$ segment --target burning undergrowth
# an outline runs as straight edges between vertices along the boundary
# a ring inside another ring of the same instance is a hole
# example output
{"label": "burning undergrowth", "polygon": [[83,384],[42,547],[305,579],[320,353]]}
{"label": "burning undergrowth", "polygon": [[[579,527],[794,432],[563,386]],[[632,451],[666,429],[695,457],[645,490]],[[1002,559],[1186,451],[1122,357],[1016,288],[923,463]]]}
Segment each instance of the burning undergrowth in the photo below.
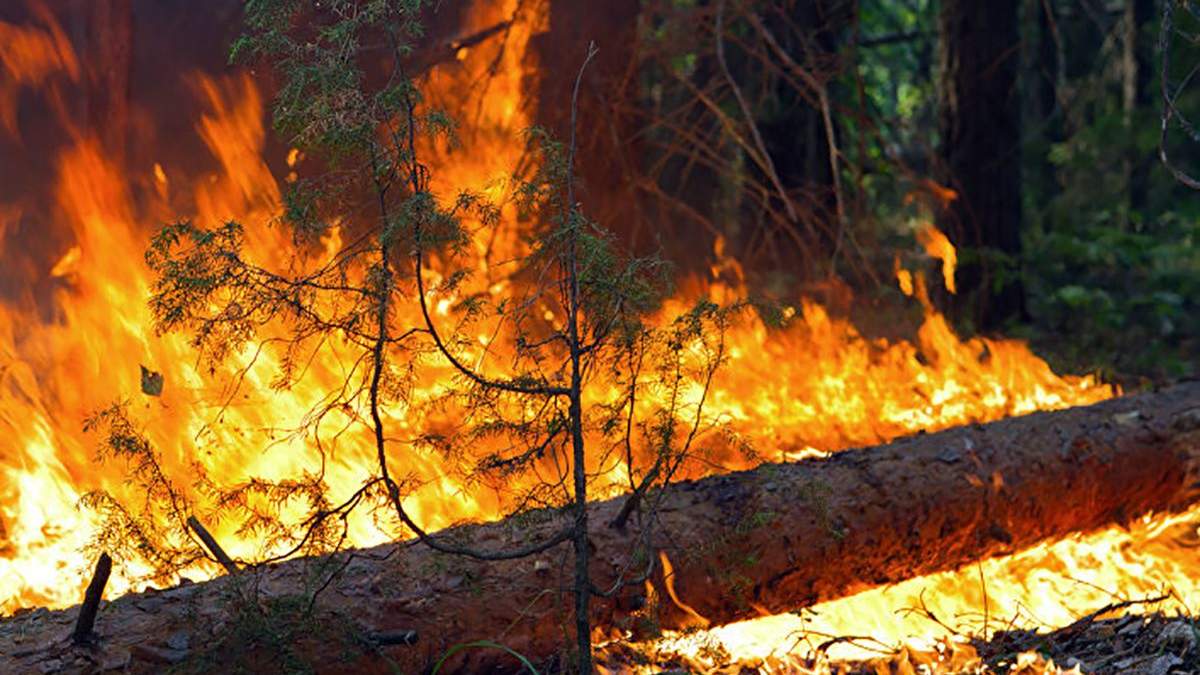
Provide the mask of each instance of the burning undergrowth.
{"label": "burning undergrowth", "polygon": [[[876,616],[857,614],[859,632],[832,634],[812,627],[812,619],[828,610],[821,607],[797,613],[792,624],[762,631],[757,645],[737,625],[639,640],[620,640],[598,644],[597,667],[602,673],[676,675],[699,673],[710,675],[933,675],[1116,673],[1170,674],[1193,672],[1200,663],[1200,628],[1194,618],[1169,609],[1177,599],[1161,595],[1105,604],[1062,627],[1029,625],[1029,617],[940,616],[927,605],[900,609],[936,627],[940,637],[901,642],[868,634]],[[80,648],[63,639],[75,617],[75,611],[24,610],[0,624],[0,663],[14,672],[159,672],[167,666],[175,672],[271,672],[282,670],[330,672],[387,672],[396,665],[395,657],[423,639],[410,630],[381,628],[363,617],[362,597],[382,600],[388,593],[369,590],[387,567],[387,549],[364,551],[354,565],[369,575],[351,574],[338,582],[339,589],[315,612],[305,596],[290,592],[305,572],[293,562],[246,577],[127,595],[105,605],[99,643]],[[554,661],[528,660],[499,637],[458,648],[497,653],[495,672],[532,672],[550,675],[563,671]]]}
{"label": "burning undergrowth", "polygon": [[[325,404],[358,365],[349,338],[306,360],[268,346],[274,335],[222,365],[199,360],[187,336],[154,333],[155,317],[144,301],[155,289],[151,272],[138,264],[113,264],[143,258],[150,224],[184,219],[174,233],[203,238],[200,227],[225,233],[256,260],[274,263],[293,241],[274,224],[284,209],[286,191],[306,178],[306,156],[296,149],[269,163],[261,85],[247,74],[185,76],[197,107],[191,135],[203,145],[204,161],[127,163],[85,128],[76,128],[53,162],[51,215],[54,255],[14,267],[38,296],[16,292],[0,316],[0,425],[6,436],[0,455],[0,609],[9,612],[37,605],[64,606],[77,602],[88,562],[79,550],[96,541],[94,513],[77,509],[84,494],[112,494],[116,503],[136,504],[144,496],[128,483],[127,464],[93,464],[96,437],[81,432],[81,422],[107,410],[130,447],[154,448],[153,478],[172,502],[214,515],[213,534],[240,560],[270,559],[288,547],[263,545],[262,531],[223,518],[215,505],[233,493],[189,480],[200,473],[227,485],[293,485],[317,474],[337,499],[355,500],[377,460],[361,407]],[[1105,400],[1118,391],[1092,377],[1059,376],[1017,340],[958,337],[928,297],[922,276],[897,258],[894,272],[904,293],[916,299],[920,326],[912,340],[875,339],[813,299],[790,296],[769,311],[746,311],[723,328],[719,372],[692,367],[671,390],[709,452],[675,476],[694,477],[881,443],[906,435]],[[1142,522],[1131,539],[1114,530],[983,563],[977,572],[939,575],[799,615],[805,640],[834,649],[890,644],[914,635],[940,634],[920,617],[894,615],[896,607],[912,606],[914,589],[931,587],[946,605],[937,616],[959,616],[986,607],[995,617],[1032,613],[1052,626],[1070,623],[1077,605],[1097,606],[1095,588],[1139,589],[1160,583],[1184,583],[1191,569],[1177,546],[1154,539],[1166,520]],[[425,148],[435,154],[432,191],[447,196],[466,186],[506,205],[491,222],[481,218],[463,244],[478,286],[463,295],[433,293],[430,313],[450,323],[467,300],[503,298],[514,286],[504,267],[527,246],[506,177],[530,161],[521,131],[531,123],[526,92],[539,73],[527,47],[547,21],[540,3],[507,2],[481,8],[463,27],[471,35],[503,35],[502,41],[452,49],[452,62],[432,68],[425,81],[435,99],[456,99],[456,108],[475,110],[475,126],[456,146]],[[391,457],[403,470],[409,513],[426,529],[498,518],[510,504],[440,455],[418,454]],[[22,87],[43,84],[54,97],[61,80],[78,79],[77,64],[47,14],[14,46],[28,51],[3,62]],[[655,320],[669,328],[671,316],[713,303],[738,304],[746,295],[745,273],[717,241],[707,273],[683,281]],[[751,654],[756,630],[776,649],[798,629],[768,622],[722,629],[726,638],[683,647],[665,635],[654,653],[690,649],[687,663]],[[148,578],[163,586],[215,576],[219,570],[193,541],[193,557],[166,576],[135,559],[121,561],[110,595],[138,589]],[[383,413],[393,428],[431,443],[460,421],[399,404]],[[946,287],[953,289],[954,252],[936,229],[922,221],[911,227],[917,245],[907,258],[939,260]],[[309,244],[315,264],[331,266],[356,239],[355,213],[346,215]],[[339,547],[366,547],[391,539],[405,529],[385,518],[348,520]],[[514,358],[511,346],[482,329],[461,342],[462,353],[479,363]],[[636,488],[633,474],[612,463],[594,467],[598,491],[606,496]],[[23,232],[38,229],[27,203],[0,207],[0,234]],[[435,400],[453,372],[442,362],[404,394]],[[679,337],[679,349],[703,356],[712,345],[697,330]],[[967,472],[962,487],[1001,489],[1003,480]],[[171,515],[146,511],[146,529],[176,524]],[[319,408],[331,423],[325,436],[306,428]],[[537,306],[538,320],[552,327],[564,319],[554,308]],[[302,373],[306,381],[287,388],[275,386],[281,371]],[[949,639],[943,649],[967,665],[969,648]],[[598,381],[603,396],[619,398],[622,381]],[[217,230],[231,219],[251,224],[243,229]],[[471,575],[453,574],[457,584],[470,584]],[[848,639],[860,633],[885,642]]]}
{"label": "burning undergrowth", "polygon": [[[674,654],[671,641],[651,646],[626,643],[614,646],[604,656],[612,673],[635,669],[666,674],[703,673],[707,675],[744,675],[770,673],[801,675],[907,675],[911,673],[969,675],[1009,673],[1019,675],[1085,673],[1104,675],[1135,673],[1159,675],[1196,672],[1200,665],[1200,622],[1186,615],[1122,613],[1137,604],[1153,608],[1162,598],[1114,603],[1060,629],[1020,630],[1000,629],[989,636],[960,634],[920,647],[890,645],[867,636],[803,634],[788,635],[792,644],[783,644],[774,654],[752,659],[736,658],[720,640],[710,636],[686,655]],[[853,644],[865,652],[877,652],[879,656],[852,661],[829,658],[828,649],[840,644]]]}

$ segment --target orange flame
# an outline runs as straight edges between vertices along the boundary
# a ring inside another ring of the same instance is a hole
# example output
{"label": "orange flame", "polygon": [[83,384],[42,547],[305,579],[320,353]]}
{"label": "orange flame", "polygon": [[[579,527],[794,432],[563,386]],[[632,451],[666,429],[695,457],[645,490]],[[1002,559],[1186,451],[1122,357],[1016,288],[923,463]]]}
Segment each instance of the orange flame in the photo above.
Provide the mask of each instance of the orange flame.
{"label": "orange flame", "polygon": [[675,606],[687,614],[689,618],[688,624],[692,627],[708,628],[711,622],[679,598],[674,587],[674,574],[672,565],[666,553],[660,551],[659,556],[660,562],[663,572],[663,583],[669,598]]}
{"label": "orange flame", "polygon": [[80,77],[80,68],[72,46],[56,20],[44,6],[36,5],[34,9],[35,19],[40,26],[21,26],[0,22],[0,122],[11,135],[16,136],[18,132],[16,113],[17,95],[22,87],[42,85],[54,75],[62,73],[76,82]]}
{"label": "orange flame", "polygon": [[943,233],[931,224],[927,224],[917,230],[917,240],[925,249],[927,254],[942,261],[942,271],[945,287],[952,294],[956,294],[955,277],[955,272],[957,264],[957,256],[955,248]]}
{"label": "orange flame", "polygon": [[[152,279],[140,262],[147,241],[143,223],[181,215],[212,226],[233,218],[247,225],[248,249],[265,262],[281,264],[292,243],[271,222],[280,214],[280,186],[263,159],[263,97],[248,75],[216,78],[196,75],[193,89],[204,110],[195,128],[221,169],[188,185],[183,168],[159,164],[141,171],[149,196],[138,202],[129,192],[133,181],[106,159],[99,143],[83,133],[58,159],[57,205],[75,241],[44,274],[57,282],[53,321],[17,301],[0,305],[0,536],[0,613],[39,604],[59,607],[78,602],[88,564],[79,553],[96,522],[76,505],[82,493],[99,488],[131,498],[122,466],[93,463],[94,440],[80,432],[80,419],[115,400],[130,397],[168,472],[184,481],[193,462],[230,483],[256,475],[280,480],[321,466],[306,437],[288,432],[341,381],[354,358],[350,345],[334,343],[297,386],[281,392],[270,387],[281,357],[269,349],[237,355],[227,367],[198,363],[185,335],[155,335],[146,302]],[[924,296],[923,278],[896,265],[896,275],[906,292],[921,297],[926,314],[914,342],[870,338],[811,299],[784,310],[785,327],[773,329],[753,315],[729,330],[728,363],[711,384],[706,409],[756,446],[763,460],[779,461],[877,443],[915,432],[1100,401],[1117,393],[1092,377],[1058,376],[1021,341],[959,338]],[[526,45],[547,23],[544,5],[526,2],[498,54],[496,45],[476,45],[428,75],[429,98],[441,106],[476,111],[466,151],[436,147],[433,190],[446,196],[465,186],[502,198],[507,176],[525,152],[520,133],[530,123],[524,94],[534,66]],[[1064,622],[1098,595],[1063,579],[1074,578],[1095,586],[1135,590],[1166,579],[1191,593],[1194,568],[1167,543],[1157,543],[1151,554],[1130,554],[1127,541],[1151,541],[1164,525],[1157,521],[1126,535],[1113,531],[1046,545],[1002,561],[983,562],[993,615],[1027,610],[1045,621]],[[949,615],[981,606],[977,576],[972,571],[924,578],[817,608],[801,624],[827,631],[870,632],[883,640],[935,635],[928,625],[893,616],[923,588],[933,588]],[[407,501],[413,517],[430,529],[468,518],[491,519],[504,511],[500,497],[465,486],[437,459],[412,453],[391,458],[421,485]],[[40,82],[56,68],[76,78],[78,66],[62,34],[48,19],[40,30],[0,24],[0,68],[26,74],[0,85],[0,105],[10,97],[4,86]],[[323,424],[347,428],[323,474],[334,496],[350,494],[375,467],[371,440],[354,426],[358,411],[332,411]],[[505,211],[502,227],[479,230],[473,249],[481,290],[500,297],[512,288],[495,261],[513,259],[525,250],[513,213]],[[663,320],[703,297],[722,302],[741,295],[741,269],[718,241],[712,279],[686,279],[683,293],[666,304]],[[756,624],[713,629],[713,634],[749,655],[755,638],[780,645],[797,624],[772,616]],[[917,233],[928,254],[941,260],[946,287],[954,292],[955,249],[930,225]],[[263,554],[257,541],[239,534],[232,523],[216,522],[209,527],[235,557]],[[467,29],[481,29],[512,17],[520,2],[507,0],[478,6]],[[350,544],[367,547],[391,536],[366,517],[351,522]],[[398,406],[386,412],[388,426],[417,434],[435,423]],[[141,396],[139,363],[164,376],[161,396]],[[125,566],[113,573],[109,594],[125,593],[145,570]],[[414,397],[433,397],[443,390],[449,375],[435,366]],[[482,334],[477,359],[502,358],[503,345]],[[323,241],[326,259],[340,251],[342,231],[335,226]],[[498,63],[484,98],[463,100],[492,69]],[[746,468],[750,462],[739,456],[717,457],[725,469]],[[694,408],[703,389],[697,380],[684,395]],[[228,399],[230,382],[244,381],[241,398]],[[665,595],[682,608],[688,607],[668,582]],[[20,210],[2,207],[0,228]],[[440,297],[436,312],[447,313],[454,300]],[[291,170],[304,158],[293,151],[286,162]],[[608,494],[622,489],[614,474]],[[600,380],[598,390],[617,386]]]}

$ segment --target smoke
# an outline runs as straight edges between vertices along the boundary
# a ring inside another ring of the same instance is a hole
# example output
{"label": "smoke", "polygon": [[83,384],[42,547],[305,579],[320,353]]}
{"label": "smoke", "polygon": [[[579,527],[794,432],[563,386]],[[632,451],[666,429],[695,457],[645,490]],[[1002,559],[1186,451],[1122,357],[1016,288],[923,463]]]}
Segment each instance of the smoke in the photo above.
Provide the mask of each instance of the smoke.
{"label": "smoke", "polygon": [[[225,73],[226,48],[239,29],[241,3],[237,0],[210,0],[200,3],[177,0],[51,0],[4,4],[0,9],[0,255],[0,303],[39,310],[43,319],[53,319],[53,293],[70,286],[70,277],[49,273],[77,243],[56,200],[62,157],[82,146],[97,146],[105,159],[128,177],[126,188],[139,213],[156,198],[154,166],[172,167],[174,175],[192,178],[216,171],[219,165],[195,130],[206,97],[193,86],[197,73]],[[161,222],[138,223],[149,233]],[[281,164],[283,151],[273,147]]]}

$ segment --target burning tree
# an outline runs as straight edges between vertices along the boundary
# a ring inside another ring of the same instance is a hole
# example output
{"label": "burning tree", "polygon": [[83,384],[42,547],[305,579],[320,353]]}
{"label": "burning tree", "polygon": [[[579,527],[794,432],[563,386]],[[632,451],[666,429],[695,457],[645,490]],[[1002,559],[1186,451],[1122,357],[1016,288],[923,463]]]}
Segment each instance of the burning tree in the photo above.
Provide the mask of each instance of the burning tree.
{"label": "burning tree", "polygon": [[[93,532],[90,514],[73,510],[80,493],[109,520],[93,544],[117,556],[111,591],[124,595],[140,577],[210,576],[225,567],[230,577],[196,587],[128,595],[100,614],[104,645],[90,633],[102,583],[89,588],[74,642],[117,651],[162,637],[129,631],[120,619],[183,597],[204,612],[231,588],[243,593],[234,624],[270,628],[271,652],[308,631],[323,641],[283,649],[328,664],[326,617],[350,614],[360,649],[419,671],[449,652],[480,669],[514,653],[561,666],[571,650],[586,660],[588,635],[616,639],[597,649],[597,668],[620,653],[712,640],[728,660],[761,653],[728,638],[764,630],[774,645],[792,633],[836,641],[904,604],[926,609],[924,592],[833,599],[866,586],[932,573],[906,585],[954,603],[929,610],[974,634],[993,635],[998,616],[1065,625],[1097,598],[1076,588],[1023,601],[1030,568],[1059,575],[1096,563],[1092,545],[1073,540],[1018,553],[1033,542],[1192,502],[1195,388],[823,457],[915,433],[1107,399],[1117,390],[1089,378],[1058,377],[1020,342],[956,336],[920,272],[938,258],[946,292],[955,293],[955,261],[969,259],[932,226],[912,190],[946,193],[924,179],[925,163],[901,170],[884,165],[916,156],[911,134],[880,126],[896,87],[877,78],[925,82],[932,65],[894,63],[895,49],[931,54],[936,33],[892,7],[848,2],[621,3],[595,24],[580,3],[514,0],[451,4],[423,15],[420,2],[251,2],[249,33],[237,49],[268,72],[180,77],[183,97],[198,95],[199,134],[218,166],[182,143],[147,142],[140,129],[101,138],[90,102],[72,114],[73,83],[121,83],[96,72],[144,63],[173,38],[74,55],[88,29],[71,8],[11,25],[0,15],[0,100],[21,166],[43,151],[14,87],[45,101],[65,131],[53,191],[0,206],[0,249],[50,221],[71,229],[38,259],[0,266],[0,291],[46,276],[48,298],[25,305],[0,297],[0,422],[10,439],[0,456],[6,498],[0,512],[0,610],[77,601],[80,592],[58,570],[84,568],[78,544]],[[795,287],[796,259],[807,273],[891,275],[921,307],[884,307],[858,326],[841,315],[878,300],[868,289]],[[634,251],[678,221],[694,226],[678,243],[695,263],[677,298],[662,300],[671,272],[661,260],[625,256],[606,229]],[[1171,554],[1148,566],[1126,545],[1106,563],[1124,576],[1087,577],[1094,590],[1144,591],[1175,564]],[[710,303],[743,296],[745,284],[786,293],[780,326]],[[0,670],[20,670],[46,654],[30,652],[18,619],[0,622]],[[95,409],[87,428],[105,432],[102,454],[124,460],[94,471],[77,421]],[[265,145],[258,82],[271,84],[282,143]],[[870,633],[877,641],[930,633],[920,613]],[[110,263],[145,250],[146,230],[174,214],[190,214],[157,232],[145,266]],[[122,0],[115,24],[160,25]],[[507,655],[463,649],[482,636],[506,643]],[[1111,530],[1090,535],[1089,542],[1147,541]],[[211,626],[191,615],[180,629],[207,637]],[[602,57],[582,49],[592,31],[605,39]],[[764,467],[732,431],[762,443]],[[972,571],[935,572],[1001,553]],[[549,132],[520,133],[532,111]],[[797,647],[762,658],[807,659]],[[171,107],[171,134],[190,120]],[[756,628],[725,625],[768,613]],[[126,107],[148,121],[142,98]],[[917,89],[917,112],[934,109]],[[828,293],[829,311],[808,293]]]}
{"label": "burning tree", "polygon": [[[336,550],[346,541],[351,512],[369,508],[389,531],[410,535],[437,552],[490,561],[527,557],[569,542],[573,551],[575,663],[580,673],[592,670],[589,600],[643,584],[657,561],[649,550],[640,551],[614,584],[600,589],[590,581],[588,503],[623,488],[632,494],[611,524],[620,529],[635,512],[652,521],[656,490],[672,481],[715,423],[704,412],[709,385],[725,356],[724,327],[737,307],[702,301],[672,320],[655,324],[647,320],[669,286],[669,268],[661,259],[625,256],[602,225],[586,219],[574,192],[575,139],[564,145],[533,129],[527,136],[532,163],[498,199],[464,190],[451,198],[433,193],[427,156],[456,143],[454,120],[425,102],[412,70],[423,2],[261,0],[246,5],[247,32],[233,47],[233,58],[251,58],[273,66],[281,80],[273,111],[276,128],[297,152],[314,158],[321,168],[293,181],[276,225],[289,228],[294,246],[267,261],[247,252],[247,226],[233,221],[211,229],[184,220],[164,227],[154,237],[145,258],[155,275],[151,304],[159,331],[186,331],[201,360],[212,365],[243,359],[243,375],[263,352],[278,353],[277,390],[300,383],[315,358],[347,362],[339,388],[326,392],[295,430],[319,458],[319,468],[285,479],[255,479],[231,485],[207,477],[197,464],[198,481],[211,517],[240,519],[242,533],[264,542],[260,563]],[[89,418],[88,426],[106,429],[104,453],[133,461],[133,477],[144,487],[145,501],[134,509],[99,491],[86,498],[111,521],[94,544],[151,562],[158,577],[171,577],[209,554],[221,557],[193,515],[202,508],[179,491],[124,406],[118,404]],[[492,490],[510,512],[537,522],[561,522],[551,537],[497,549],[427,531],[406,501],[415,486],[403,467],[430,456],[456,467],[466,484]],[[352,426],[369,431],[378,465],[349,496],[331,494],[323,473],[343,433]],[[472,244],[498,235],[518,241],[518,254],[498,262],[479,257]],[[322,569],[310,592],[309,609],[338,569]],[[407,438],[397,436],[413,416],[434,421]],[[570,104],[574,111],[583,70],[597,51],[588,45]],[[506,209],[523,225],[519,233],[504,232]],[[478,279],[489,264],[503,269],[500,278]],[[634,545],[644,547],[652,527]]]}

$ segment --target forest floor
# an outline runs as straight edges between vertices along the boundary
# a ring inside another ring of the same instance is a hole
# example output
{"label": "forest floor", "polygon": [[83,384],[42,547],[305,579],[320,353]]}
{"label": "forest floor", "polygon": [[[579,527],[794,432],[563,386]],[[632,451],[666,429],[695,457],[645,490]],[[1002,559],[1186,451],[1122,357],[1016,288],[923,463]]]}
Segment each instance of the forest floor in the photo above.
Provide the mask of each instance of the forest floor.
{"label": "forest floor", "polygon": [[[497,658],[486,660],[476,650],[453,657],[461,663],[488,663],[490,667],[443,672],[524,672],[509,648],[539,658],[543,674],[561,671],[565,626],[554,622],[564,605],[552,601],[568,587],[549,574],[553,566],[527,561],[507,566],[444,559],[430,549],[403,543],[260,566],[210,581],[135,593],[101,603],[94,637],[80,647],[69,638],[80,608],[26,610],[0,620],[0,673],[301,673],[305,672],[360,673],[428,672],[432,664],[461,649],[464,635],[483,635],[496,642],[476,643]],[[1197,623],[1193,618],[1137,614],[1138,603],[1118,603],[1051,632],[987,631],[986,640],[958,633],[925,650],[907,647],[885,653],[870,662],[830,662],[819,648],[813,657],[780,645],[778,662],[737,663],[717,646],[687,660],[675,658],[660,642],[623,640],[599,649],[599,662],[614,673],[931,673],[1140,673],[1150,675],[1200,671]],[[768,485],[803,485],[788,475],[810,477],[819,465],[768,465],[751,472],[719,476],[675,486],[659,511],[660,525],[680,542],[699,532],[693,550],[709,550],[703,538],[733,528],[750,543],[755,535],[766,542],[751,551],[778,549],[779,530],[758,525],[742,530],[743,512],[728,509],[733,525],[724,524],[722,504],[744,503],[757,479],[769,473]],[[1056,412],[1051,457],[1077,465],[1057,449],[1076,425],[1119,433],[1124,426],[1108,422],[1136,410],[1144,428],[1191,437],[1195,423],[1196,384],[1119,399],[1085,409]],[[983,454],[985,428],[964,427],[883,446],[841,453],[819,466],[823,471],[857,466],[884,453],[892,467],[902,460],[951,467],[939,447],[972,447]],[[468,539],[492,550],[520,535],[536,541],[562,526],[558,521],[525,521],[472,525]],[[791,523],[810,522],[794,490],[775,489],[753,503]],[[598,552],[623,550],[607,525],[623,501],[596,503],[594,539]],[[1030,441],[1046,420],[1029,416],[992,423],[990,433]],[[720,605],[723,596],[696,594],[688,598],[709,617],[739,618]],[[824,574],[848,556],[834,551],[805,568]],[[841,544],[865,533],[894,531],[889,508],[878,528],[830,539]],[[1133,469],[1119,472],[1107,492],[1136,483]],[[857,549],[881,555],[883,533]],[[776,611],[802,606],[795,596],[780,596]],[[685,626],[660,621],[671,607],[664,603],[651,626]],[[764,553],[753,565],[758,574],[772,558]],[[1177,481],[1152,483],[1155,496]],[[847,509],[865,502],[851,491]],[[1194,475],[1189,469],[1176,467],[1169,476]],[[1123,466],[1114,459],[1088,467]],[[1038,465],[1039,476],[1051,468],[1049,460]],[[693,562],[703,582],[706,567]],[[813,518],[818,536],[827,527]],[[1015,462],[1020,456],[1009,451],[1002,456]],[[833,642],[866,639],[825,637]],[[550,604],[535,613],[538,599]],[[922,455],[938,450],[935,462]],[[1020,475],[1016,469],[1002,473],[1009,478]],[[676,580],[685,577],[677,565]]]}
{"label": "forest floor", "polygon": [[[201,591],[214,585],[193,585],[122,597],[101,611],[98,640],[90,647],[71,646],[68,637],[78,609],[24,611],[0,622],[0,670],[6,673],[307,673],[399,673],[388,653],[404,645],[383,647],[355,631],[353,617],[336,612],[304,616],[303,608],[282,598],[260,600],[261,613],[239,611],[237,602],[216,602]],[[932,649],[904,648],[868,661],[834,661],[817,654],[786,654],[770,661],[738,662],[728,657],[684,660],[665,655],[654,642],[621,642],[598,649],[597,665],[606,673],[738,675],[763,674],[827,675],[886,675],[1015,673],[1023,675],[1079,673],[1157,675],[1200,672],[1200,621],[1190,617],[1132,613],[1122,602],[1050,633],[1026,630],[998,631],[985,640],[967,635],[944,639]],[[512,673],[525,672],[514,658]],[[830,639],[822,646],[855,638]]]}

